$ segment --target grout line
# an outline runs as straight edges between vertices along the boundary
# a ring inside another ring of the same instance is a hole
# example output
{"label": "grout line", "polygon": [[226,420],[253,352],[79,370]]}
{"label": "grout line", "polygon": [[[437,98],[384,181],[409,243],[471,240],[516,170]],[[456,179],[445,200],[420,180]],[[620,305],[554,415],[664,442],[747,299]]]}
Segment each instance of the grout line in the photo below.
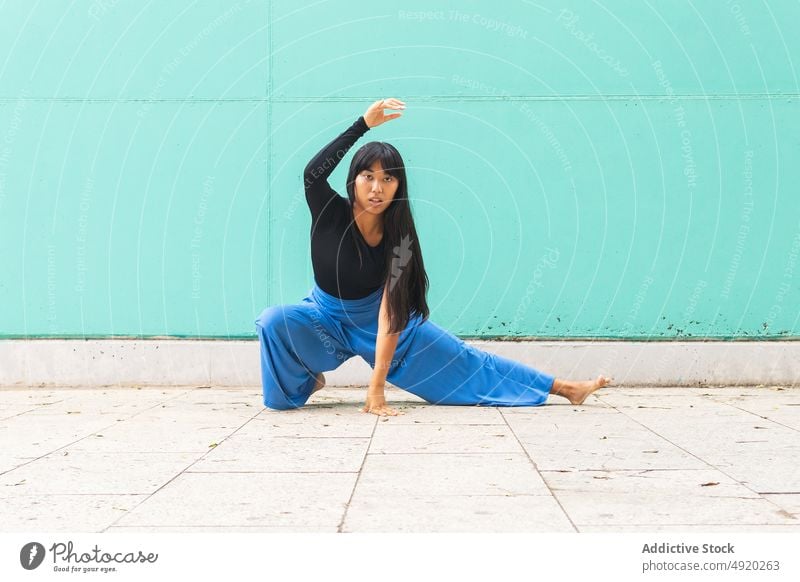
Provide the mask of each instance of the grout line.
{"label": "grout line", "polygon": [[[87,439],[96,433],[119,425],[119,421],[116,421],[103,427],[98,428],[89,434],[79,438],[76,440],[68,443],[30,460],[22,464],[5,471],[0,471],[0,477],[36,461],[46,457],[68,447]],[[182,390],[181,393],[170,397],[164,400],[160,400],[150,407],[137,412],[130,416],[128,416],[121,422],[125,422],[137,416],[160,406],[165,402],[170,402],[189,392],[188,390]],[[66,399],[68,404],[69,398]],[[108,451],[113,453],[115,451]],[[39,408],[33,409],[38,410]]]}
{"label": "grout line", "polygon": [[372,432],[369,438],[369,444],[368,444],[358,471],[349,497],[345,505],[341,520],[337,526],[337,533],[343,533],[342,531],[350,505],[352,501],[366,461],[367,457],[369,453],[378,424],[378,417],[376,416],[374,423]]}
{"label": "grout line", "polygon": [[259,471],[255,470],[251,471],[243,470],[221,470],[215,471],[205,470],[198,470],[192,471],[187,469],[183,471],[183,473],[190,474],[212,474],[217,475],[226,474],[327,474],[357,474],[358,471],[323,470],[321,471],[304,471],[300,470],[290,471]]}
{"label": "grout line", "polygon": [[537,465],[531,457],[527,450],[511,426],[503,413],[503,411],[498,409],[497,411],[503,419],[525,455],[533,467],[534,471],[538,474],[542,482],[549,492],[549,494],[556,502],[571,526],[575,532],[579,531],[575,523],[561,502],[555,494],[547,481],[541,473]]}
{"label": "grout line", "polygon": [[797,428],[790,426],[784,424],[778,421],[768,417],[760,415],[759,413],[748,410],[736,405],[729,402],[713,400],[714,402],[727,405],[744,412],[753,415],[757,417],[761,420],[766,420],[773,423],[796,432],[800,432]]}
{"label": "grout line", "polygon": [[[660,434],[651,428],[612,405],[609,405],[627,418],[635,422],[650,432],[679,449],[727,477],[739,485],[757,495],[759,499],[763,499],[781,511],[787,511],[775,502],[767,498],[761,496],[756,490],[730,475],[725,471],[686,449],[678,445],[669,439]],[[719,402],[710,397],[706,398],[701,395],[702,399],[719,404]],[[600,399],[601,395],[596,397]]]}
{"label": "grout line", "polygon": [[[217,446],[204,452],[187,466],[161,485],[154,491],[147,495],[144,499],[134,506],[124,514],[120,516],[105,528],[101,529],[99,533],[105,533],[108,528],[113,526],[121,520],[129,515],[144,503],[151,498],[168,485],[174,481],[181,475],[185,473],[193,466],[202,460],[217,448]],[[227,440],[251,422],[264,410],[262,408],[235,430],[217,442],[218,446]]]}
{"label": "grout line", "polygon": [[796,528],[800,530],[800,525],[781,523],[741,523],[737,522],[723,523],[623,523],[616,524],[612,523],[590,523],[580,524],[580,527],[603,527],[608,526],[612,527],[616,526],[623,527],[633,526],[642,527],[661,527],[665,526],[674,527],[692,526],[701,527],[711,526],[715,527],[720,526],[732,527],[747,526],[768,526]]}

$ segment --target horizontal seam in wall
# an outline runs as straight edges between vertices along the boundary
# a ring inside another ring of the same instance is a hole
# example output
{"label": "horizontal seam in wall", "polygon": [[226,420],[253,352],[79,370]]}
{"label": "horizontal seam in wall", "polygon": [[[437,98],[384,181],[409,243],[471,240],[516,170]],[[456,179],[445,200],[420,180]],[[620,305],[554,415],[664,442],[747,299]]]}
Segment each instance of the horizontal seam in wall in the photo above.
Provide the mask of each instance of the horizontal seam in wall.
{"label": "horizontal seam in wall", "polygon": [[[699,95],[688,94],[682,95],[604,95],[502,96],[405,96],[404,100],[420,102],[445,102],[449,101],[460,102],[547,101],[660,101],[683,100],[778,100],[785,99],[790,100],[800,98],[798,93],[770,94],[721,94]],[[137,98],[87,98],[65,97],[0,97],[0,103],[37,102],[113,103],[127,102],[136,103],[183,103],[188,102],[209,103],[244,102],[263,103],[360,102],[371,99],[371,96],[337,97],[306,97],[198,98],[163,98],[159,99]]]}
{"label": "horizontal seam in wall", "polygon": [[270,99],[261,97],[245,98],[166,98],[159,99],[139,98],[86,98],[64,97],[22,97],[16,98],[4,97],[0,97],[0,104],[6,103],[33,102],[54,102],[89,103],[121,103],[125,102],[138,103],[184,103],[205,102],[212,103],[229,102],[236,103],[241,102],[246,103],[250,102],[255,103],[268,103]]}
{"label": "horizontal seam in wall", "polygon": [[[709,99],[732,100],[752,99],[757,100],[793,99],[800,98],[800,93],[749,93],[735,94],[720,93],[716,94],[675,94],[671,95],[659,94],[579,94],[571,95],[567,94],[551,95],[508,95],[500,96],[492,95],[406,96],[402,97],[407,101],[429,102],[448,101],[552,101],[595,100],[599,101],[622,100],[705,100]],[[345,102],[360,101],[371,98],[370,96],[360,97],[273,97],[269,100],[276,102]]]}
{"label": "horizontal seam in wall", "polygon": [[[696,337],[676,336],[593,336],[583,335],[561,336],[463,336],[456,334],[458,338],[465,342],[491,342],[507,345],[523,345],[527,343],[551,342],[568,345],[575,342],[594,343],[603,342],[626,343],[632,342],[654,344],[686,343],[701,344],[756,344],[800,342],[800,336],[719,336],[700,336]],[[140,336],[130,335],[76,334],[40,335],[0,334],[0,343],[25,341],[32,342],[81,341],[120,341],[124,342],[183,341],[215,343],[216,342],[249,342],[257,345],[259,340],[255,333],[249,334],[229,334],[217,336],[199,335],[144,335]],[[505,337],[510,339],[500,339]]]}

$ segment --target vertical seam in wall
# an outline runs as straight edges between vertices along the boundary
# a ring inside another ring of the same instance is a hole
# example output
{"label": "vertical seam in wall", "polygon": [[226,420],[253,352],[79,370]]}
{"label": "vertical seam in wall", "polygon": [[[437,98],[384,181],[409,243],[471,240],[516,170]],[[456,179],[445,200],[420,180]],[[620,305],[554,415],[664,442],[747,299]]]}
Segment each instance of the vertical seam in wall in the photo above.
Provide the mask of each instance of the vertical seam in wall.
{"label": "vertical seam in wall", "polygon": [[266,190],[264,194],[267,198],[266,211],[266,305],[271,305],[272,265],[271,230],[271,205],[272,201],[271,192],[272,158],[272,116],[273,62],[272,7],[272,0],[267,0],[267,9],[266,13],[267,21],[266,29],[268,37],[268,68],[266,92],[267,119],[266,162]]}

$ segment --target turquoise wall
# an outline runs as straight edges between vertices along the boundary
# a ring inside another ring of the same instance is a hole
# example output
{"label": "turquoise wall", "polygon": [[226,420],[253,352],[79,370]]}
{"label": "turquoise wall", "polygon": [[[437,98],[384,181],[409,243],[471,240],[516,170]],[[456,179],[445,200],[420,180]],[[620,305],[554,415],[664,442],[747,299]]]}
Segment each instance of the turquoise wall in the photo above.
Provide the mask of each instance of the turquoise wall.
{"label": "turquoise wall", "polygon": [[[111,336],[254,337],[253,320],[265,305],[298,302],[313,284],[308,241],[310,221],[302,190],[301,172],[309,157],[379,98],[397,96],[409,105],[401,119],[371,130],[363,140],[391,141],[403,154],[410,172],[409,186],[431,285],[432,319],[463,337],[520,336],[622,338],[797,338],[800,297],[800,88],[798,84],[800,3],[793,0],[594,1],[410,2],[400,8],[364,1],[299,3],[287,0],[138,2],[122,0],[43,2],[7,0],[0,7],[0,329],[1,337],[106,337]],[[341,195],[352,151],[331,178]]]}

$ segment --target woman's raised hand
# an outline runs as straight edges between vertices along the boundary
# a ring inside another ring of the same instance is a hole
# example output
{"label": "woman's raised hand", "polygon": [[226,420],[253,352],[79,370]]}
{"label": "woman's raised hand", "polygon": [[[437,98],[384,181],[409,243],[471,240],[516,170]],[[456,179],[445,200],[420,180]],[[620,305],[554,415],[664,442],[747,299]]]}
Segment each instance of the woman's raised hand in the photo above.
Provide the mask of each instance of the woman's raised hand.
{"label": "woman's raised hand", "polygon": [[389,98],[374,102],[366,111],[363,116],[368,127],[372,128],[393,119],[400,117],[403,113],[395,113],[387,115],[384,112],[385,109],[390,109],[401,110],[405,109],[405,103],[395,98]]}

